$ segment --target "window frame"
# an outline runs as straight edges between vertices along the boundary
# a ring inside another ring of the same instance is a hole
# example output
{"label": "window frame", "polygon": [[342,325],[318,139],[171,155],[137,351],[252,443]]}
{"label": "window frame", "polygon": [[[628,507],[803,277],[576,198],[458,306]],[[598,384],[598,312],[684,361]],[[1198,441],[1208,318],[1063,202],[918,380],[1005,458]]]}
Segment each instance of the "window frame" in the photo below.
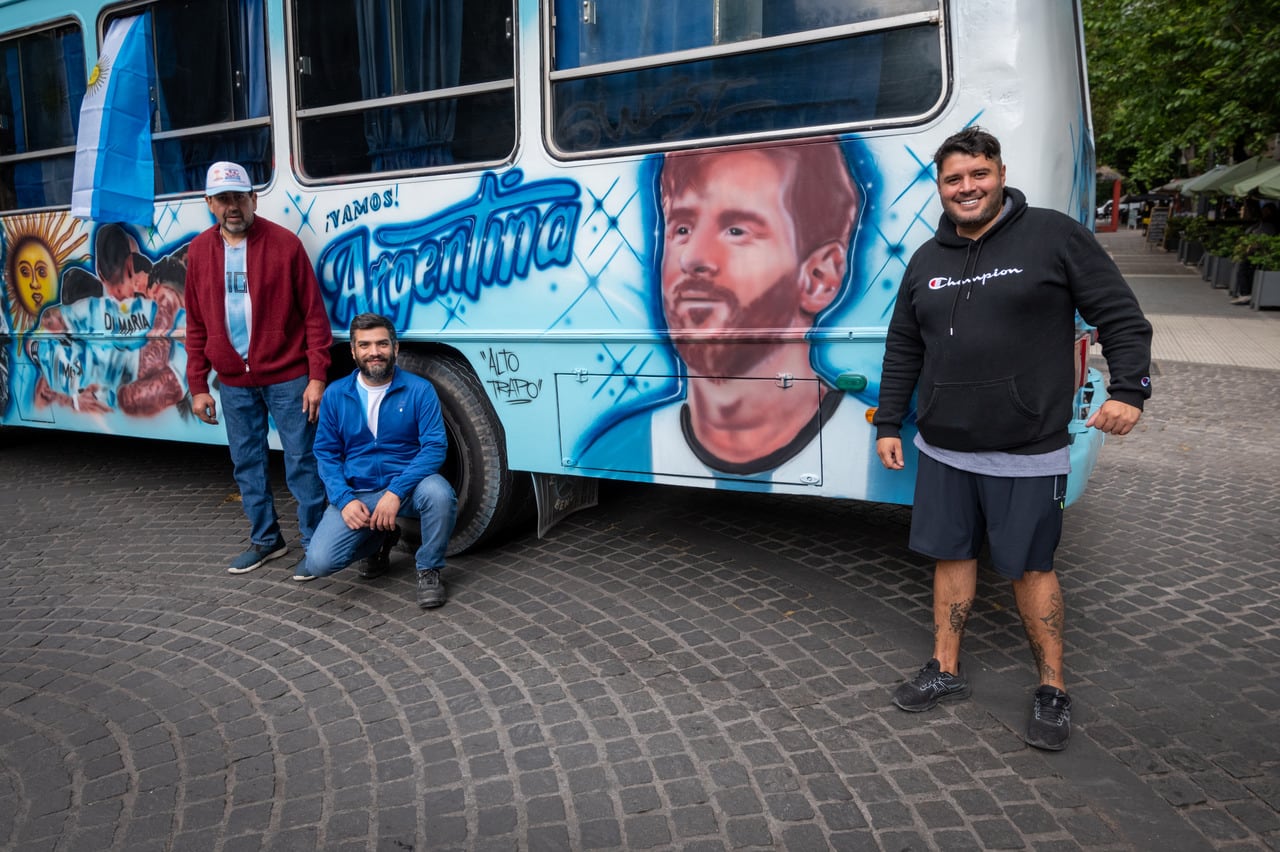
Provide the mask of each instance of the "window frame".
{"label": "window frame", "polygon": [[[5,33],[0,38],[0,42],[16,41],[65,26],[73,26],[78,30],[81,40],[81,48],[87,62],[88,54],[85,50],[85,28],[82,21],[72,15],[63,15],[56,18],[18,28]],[[32,161],[50,159],[69,155],[74,156],[78,146],[70,145],[11,154],[0,154],[0,166]],[[64,204],[51,204],[35,207],[24,207],[0,208],[0,216],[5,216],[33,212],[53,211],[65,209],[70,209],[71,199]],[[69,108],[78,114],[81,104],[69,105]],[[82,69],[87,84],[89,68]],[[24,123],[26,119],[25,102],[21,105],[24,110]]]}
{"label": "window frame", "polygon": [[[295,26],[296,11],[307,0],[284,0],[284,13],[290,158],[294,177],[302,186],[324,186],[355,181],[390,181],[426,174],[448,174],[496,168],[512,163],[520,150],[521,132],[520,82],[520,0],[506,0],[511,8],[507,34],[512,49],[512,77],[504,80],[467,84],[441,89],[312,107],[299,107],[303,58]],[[301,122],[310,119],[363,113],[367,111],[496,93],[512,92],[513,137],[510,151],[503,157],[491,160],[470,160],[464,163],[378,171],[354,172],[315,178],[306,172],[303,159]]]}
{"label": "window frame", "polygon": [[[270,39],[265,37],[263,46],[265,66],[267,70],[267,115],[254,118],[236,119],[174,130],[160,131],[152,130],[152,144],[160,141],[207,136],[265,126],[270,127],[272,123],[272,84]],[[110,22],[116,18],[146,11],[166,1],[164,0],[132,0],[103,7],[99,12],[95,23],[97,40],[96,51],[100,53]],[[204,197],[203,186],[184,191],[156,193],[156,201],[180,198]],[[270,33],[269,23],[271,12],[271,2],[263,2],[263,33]],[[266,183],[255,186],[255,190],[268,185],[274,180],[276,170],[274,166],[275,159],[274,155],[269,158],[272,165],[271,176]],[[269,143],[274,149],[274,140],[269,138]],[[156,46],[153,28],[152,45]],[[237,69],[234,74],[240,73],[244,69]],[[225,4],[229,0],[217,0]]]}
{"label": "window frame", "polygon": [[[947,0],[937,0],[937,9],[901,14],[860,22],[639,57],[555,70],[555,16],[554,1],[543,3],[541,70],[543,97],[543,138],[547,149],[555,158],[568,161],[641,154],[820,135],[833,135],[858,130],[894,128],[925,124],[940,113],[952,96],[953,73]],[[768,131],[703,136],[698,138],[612,147],[598,147],[583,151],[566,151],[557,144],[555,89],[557,83],[672,66],[784,48],[810,45],[893,31],[926,24],[936,26],[938,33],[941,80],[938,97],[932,106],[919,114],[889,118],[804,126]]]}

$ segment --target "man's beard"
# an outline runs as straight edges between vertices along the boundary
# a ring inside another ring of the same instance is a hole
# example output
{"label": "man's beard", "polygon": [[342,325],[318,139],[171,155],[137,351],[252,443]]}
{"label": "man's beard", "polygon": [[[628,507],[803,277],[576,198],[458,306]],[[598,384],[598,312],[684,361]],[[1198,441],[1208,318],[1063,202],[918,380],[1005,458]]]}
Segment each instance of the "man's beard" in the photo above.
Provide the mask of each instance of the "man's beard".
{"label": "man's beard", "polygon": [[358,369],[362,376],[371,383],[381,383],[387,380],[391,375],[396,362],[396,354],[390,353],[384,363],[370,364],[368,358],[358,361]]}
{"label": "man's beard", "polygon": [[[703,331],[713,335],[719,331],[746,331],[789,327],[799,310],[798,271],[783,274],[756,299],[743,305],[732,290],[697,278],[682,278],[664,298],[664,308],[670,329],[674,331]],[[722,377],[737,377],[750,375],[750,371],[772,352],[776,344],[770,343],[731,341],[720,342],[684,341],[677,339],[674,343],[676,350],[688,367],[691,375]],[[722,303],[723,309],[679,307],[680,297],[689,291]],[[716,320],[716,313],[724,313],[723,321],[707,328],[707,323]]]}
{"label": "man's beard", "polygon": [[1003,210],[1004,203],[1003,190],[988,195],[978,209],[966,214],[961,213],[959,204],[955,204],[956,212],[946,211],[958,227],[970,230],[977,230],[995,220]]}

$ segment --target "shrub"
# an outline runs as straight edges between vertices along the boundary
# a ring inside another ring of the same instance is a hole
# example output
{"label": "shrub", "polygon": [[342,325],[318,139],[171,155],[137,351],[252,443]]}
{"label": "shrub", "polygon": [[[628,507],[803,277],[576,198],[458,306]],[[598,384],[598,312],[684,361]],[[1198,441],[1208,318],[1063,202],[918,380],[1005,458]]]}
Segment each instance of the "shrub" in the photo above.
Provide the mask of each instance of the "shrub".
{"label": "shrub", "polygon": [[1206,239],[1212,227],[1208,219],[1204,217],[1186,217],[1184,228],[1184,233],[1187,239],[1205,245]]}
{"label": "shrub", "polygon": [[1183,217],[1175,216],[1169,218],[1167,221],[1164,235],[1163,246],[1166,250],[1172,250],[1177,249],[1181,238],[1184,234],[1189,217]]}
{"label": "shrub", "polygon": [[1280,236],[1256,234],[1245,234],[1238,239],[1232,254],[1232,259],[1237,262],[1248,262],[1258,269],[1275,270],[1280,270]]}
{"label": "shrub", "polygon": [[1203,241],[1206,252],[1218,257],[1232,257],[1237,240],[1244,235],[1245,227],[1237,225],[1213,227]]}

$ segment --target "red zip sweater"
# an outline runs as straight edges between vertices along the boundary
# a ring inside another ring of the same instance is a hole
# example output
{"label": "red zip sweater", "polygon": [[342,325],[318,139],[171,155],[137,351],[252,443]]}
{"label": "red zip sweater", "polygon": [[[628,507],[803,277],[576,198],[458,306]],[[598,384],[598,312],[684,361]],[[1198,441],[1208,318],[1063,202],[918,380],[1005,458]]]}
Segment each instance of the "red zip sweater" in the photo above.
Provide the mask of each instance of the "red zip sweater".
{"label": "red zip sweater", "polygon": [[330,362],[331,330],[313,267],[300,241],[289,230],[257,217],[247,232],[246,271],[252,311],[249,357],[243,360],[229,339],[225,309],[224,242],[217,224],[194,238],[189,245],[185,283],[187,378],[191,394],[208,393],[209,369],[216,370],[223,384],[239,387],[258,387],[282,383],[307,374],[310,379],[325,381]]}

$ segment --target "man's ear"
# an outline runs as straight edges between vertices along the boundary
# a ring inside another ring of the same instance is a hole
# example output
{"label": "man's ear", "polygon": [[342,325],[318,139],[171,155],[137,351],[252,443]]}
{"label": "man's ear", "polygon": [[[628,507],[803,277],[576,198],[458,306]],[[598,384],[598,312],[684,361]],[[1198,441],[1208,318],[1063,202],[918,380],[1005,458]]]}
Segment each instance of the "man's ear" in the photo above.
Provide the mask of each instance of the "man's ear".
{"label": "man's ear", "polygon": [[832,241],[824,244],[810,254],[803,264],[801,272],[801,294],[800,307],[808,314],[815,315],[829,306],[835,298],[843,284],[846,267],[846,247],[838,242]]}

